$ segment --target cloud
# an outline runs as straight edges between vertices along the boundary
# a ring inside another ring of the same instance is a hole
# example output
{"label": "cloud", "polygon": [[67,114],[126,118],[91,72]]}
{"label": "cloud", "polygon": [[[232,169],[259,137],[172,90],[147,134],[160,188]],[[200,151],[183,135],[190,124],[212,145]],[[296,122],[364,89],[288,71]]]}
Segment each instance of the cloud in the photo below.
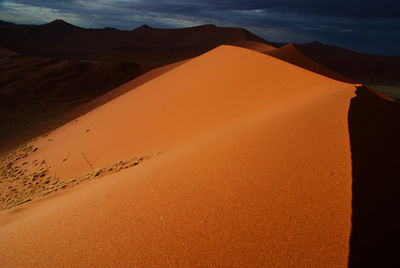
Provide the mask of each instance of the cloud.
{"label": "cloud", "polygon": [[314,40],[346,47],[363,52],[399,54],[395,46],[400,40],[400,4],[395,0],[351,0],[272,0],[266,1],[262,0],[195,0],[179,1],[175,0],[95,0],[4,0],[0,6],[0,19],[25,23],[44,23],[57,18],[63,19],[79,26],[100,28],[108,26],[123,29],[132,29],[143,24],[148,24],[154,27],[183,27],[211,23],[222,26],[231,26],[244,27],[271,41],[282,41],[309,42]]}

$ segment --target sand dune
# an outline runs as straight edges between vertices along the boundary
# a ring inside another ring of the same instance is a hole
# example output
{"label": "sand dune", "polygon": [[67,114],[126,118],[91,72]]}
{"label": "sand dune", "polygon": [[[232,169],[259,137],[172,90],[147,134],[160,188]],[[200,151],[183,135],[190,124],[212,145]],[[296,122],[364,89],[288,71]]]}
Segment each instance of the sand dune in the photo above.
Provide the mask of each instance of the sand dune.
{"label": "sand dune", "polygon": [[[112,164],[112,160],[125,159],[131,156],[165,150],[170,146],[208,131],[215,131],[215,128],[238,121],[242,118],[259,110],[272,109],[273,105],[281,105],[280,102],[299,101],[310,98],[301,91],[293,91],[293,86],[283,83],[287,76],[295,76],[299,72],[305,75],[298,79],[300,84],[312,80],[315,85],[312,94],[320,95],[320,91],[328,91],[331,80],[302,69],[254,52],[228,46],[225,46],[190,61],[124,95],[124,98],[118,98],[72,123],[65,126],[34,144],[41,149],[32,157],[48,159],[48,164],[55,169],[52,173],[62,177],[75,176],[91,170],[82,158],[82,151],[90,158],[94,169]],[[289,66],[293,74],[289,75],[283,69]],[[61,162],[68,155],[70,156],[69,161]],[[103,151],[108,151],[107,155],[98,154]],[[271,75],[277,76],[271,81]],[[127,127],[125,122],[132,122]],[[181,115],[184,110],[187,116]],[[223,98],[225,103],[220,104]],[[98,148],[99,143],[102,147]]]}
{"label": "sand dune", "polygon": [[350,79],[323,66],[319,64],[307,57],[299,51],[297,47],[294,43],[291,43],[274,50],[266,51],[266,54],[293,64],[316,73],[320,74],[333,79],[344,82],[349,83],[357,83]]}
{"label": "sand dune", "polygon": [[[351,79],[324,66],[316,62],[303,54],[299,49],[299,45],[292,43],[288,44],[278,48],[273,48],[264,52],[264,53],[279,59],[293,64],[300,67],[333,79],[344,82],[349,83],[358,83],[357,86],[362,81],[368,81],[357,76],[353,76],[351,73],[343,72],[353,77],[357,77],[362,80],[355,80]],[[381,98],[389,101],[394,102],[399,99],[400,91],[397,87],[393,86],[385,86],[383,81],[392,81],[390,80],[382,80],[382,76],[379,85],[366,86],[366,88]],[[343,66],[346,64],[338,65],[333,69],[346,70],[348,67]],[[258,51],[263,52],[262,49],[252,48],[250,45],[249,48]],[[353,66],[354,70],[358,67]],[[300,45],[302,48],[306,45]],[[325,54],[322,58],[327,57]],[[329,51],[325,51],[325,53],[329,53]]]}
{"label": "sand dune", "polygon": [[384,56],[363,54],[348,50],[338,47],[322,44],[318,42],[308,43],[309,44],[298,45],[297,48],[300,52],[318,63],[357,82],[362,83],[374,89],[382,92],[386,95],[392,98],[399,99],[400,93],[400,77],[399,73],[400,67],[400,57],[390,56]]}
{"label": "sand dune", "polygon": [[106,93],[96,98],[89,102],[79,106],[73,110],[65,116],[65,120],[79,117],[79,116],[88,112],[118,97],[123,94],[140,86],[171,70],[188,61],[189,60],[185,60],[165,65],[151,70],[137,77]]}
{"label": "sand dune", "polygon": [[0,58],[0,154],[49,131],[64,124],[74,118],[67,115],[73,109],[100,96],[116,87],[149,70],[149,67],[123,62],[85,62],[74,60],[62,60],[47,58],[28,57],[21,55],[14,55],[7,52],[9,56]]}
{"label": "sand dune", "polygon": [[199,57],[193,59],[124,94],[35,142],[38,149],[23,161],[44,160],[50,167],[47,172],[56,178],[67,179],[130,157],[148,154],[152,157],[137,166],[52,196],[0,213],[0,257],[3,266],[46,265],[115,266],[119,265],[160,266],[235,266],[346,266],[349,252],[351,204],[351,164],[347,117],[350,100],[354,95],[354,86],[328,78],[266,55],[246,49],[230,46],[221,46]]}
{"label": "sand dune", "polygon": [[[0,21],[0,133],[0,155],[32,139],[56,128],[73,119],[72,114],[77,116],[104,102],[96,98],[132,79],[152,69],[186,60],[204,53],[222,44],[237,42],[251,44],[253,50],[257,46],[263,49],[270,48],[271,43],[241,28],[227,28],[208,25],[177,29],[157,29],[144,25],[131,31],[123,31],[111,28],[97,29],[87,29],[78,27],[61,20],[56,20],[42,25],[21,25]],[[107,100],[118,91],[114,92],[102,98]]]}

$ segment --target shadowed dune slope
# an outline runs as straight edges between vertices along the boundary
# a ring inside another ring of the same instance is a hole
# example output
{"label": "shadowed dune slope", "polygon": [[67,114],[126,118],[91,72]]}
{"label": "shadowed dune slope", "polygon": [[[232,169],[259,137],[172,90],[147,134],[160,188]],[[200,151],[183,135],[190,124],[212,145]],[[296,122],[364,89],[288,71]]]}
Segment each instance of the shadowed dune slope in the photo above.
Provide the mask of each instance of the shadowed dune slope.
{"label": "shadowed dune slope", "polygon": [[344,82],[351,83],[356,83],[353,80],[331,70],[315,62],[300,52],[297,47],[293,42],[284,46],[274,50],[267,51],[266,54],[293,64],[316,73],[320,74],[333,79]]}
{"label": "shadowed dune slope", "polygon": [[34,144],[40,148],[26,160],[44,159],[53,167],[51,171],[64,179],[91,170],[81,153],[97,168],[137,155],[162,152],[137,166],[53,196],[0,213],[0,258],[3,266],[51,263],[55,265],[108,266],[138,265],[143,266],[263,266],[267,263],[271,266],[345,266],[348,258],[351,208],[351,166],[347,119],[350,98],[354,96],[353,85],[336,81],[251,50],[230,46],[221,46],[199,57],[193,59],[117,98],[62,127]]}
{"label": "shadowed dune slope", "polygon": [[6,57],[16,56],[19,54],[17,53],[16,52],[6,48],[2,47],[0,47],[0,56],[1,58]]}
{"label": "shadowed dune slope", "polygon": [[352,231],[350,244],[349,267],[398,267],[400,263],[397,251],[398,243],[400,218],[397,212],[400,208],[399,171],[398,155],[400,151],[400,106],[382,99],[378,97],[365,87],[361,87],[356,90],[357,96],[351,100],[348,116],[351,147],[353,180],[352,189],[353,193],[352,206]]}
{"label": "shadowed dune slope", "polygon": [[[0,153],[4,152],[35,137],[62,125],[72,119],[66,115],[75,108],[98,97],[120,85],[147,71],[148,67],[126,62],[85,62],[74,60],[60,60],[48,58],[27,57],[7,52],[6,56],[0,57]],[[66,116],[70,119],[66,122]]]}
{"label": "shadowed dune slope", "polygon": [[333,46],[325,45],[318,42],[314,42],[312,43],[298,45],[297,48],[300,52],[310,58],[314,61],[340,74],[353,80],[371,87],[384,93],[388,96],[400,100],[400,57],[392,56],[384,56],[364,54]]}

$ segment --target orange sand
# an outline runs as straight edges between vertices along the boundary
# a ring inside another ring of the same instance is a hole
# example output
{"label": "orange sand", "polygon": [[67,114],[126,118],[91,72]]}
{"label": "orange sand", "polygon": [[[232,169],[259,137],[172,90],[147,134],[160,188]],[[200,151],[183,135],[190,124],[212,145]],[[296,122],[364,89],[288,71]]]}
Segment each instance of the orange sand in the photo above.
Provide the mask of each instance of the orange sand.
{"label": "orange sand", "polygon": [[221,46],[199,57],[193,59],[117,98],[53,132],[34,144],[40,148],[26,160],[43,159],[52,166],[51,174],[65,178],[80,175],[90,170],[88,163],[82,158],[83,153],[96,169],[136,155],[163,152],[138,166],[67,191],[0,213],[0,262],[2,266],[116,266],[266,266],[343,266],[347,265],[351,209],[351,166],[347,119],[350,98],[354,96],[354,86],[328,78],[257,52],[232,46]]}

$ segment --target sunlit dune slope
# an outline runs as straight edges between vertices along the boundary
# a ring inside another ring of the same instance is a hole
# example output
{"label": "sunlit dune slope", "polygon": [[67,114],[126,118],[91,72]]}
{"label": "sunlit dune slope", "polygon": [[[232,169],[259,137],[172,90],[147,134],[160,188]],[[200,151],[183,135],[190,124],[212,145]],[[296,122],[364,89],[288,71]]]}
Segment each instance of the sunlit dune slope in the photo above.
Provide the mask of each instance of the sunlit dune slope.
{"label": "sunlit dune slope", "polygon": [[[82,157],[84,153],[94,168],[100,168],[118,159],[122,160],[136,154],[152,153],[166,150],[171,146],[204,133],[231,125],[275,109],[284,105],[290,105],[313,97],[331,93],[331,85],[348,87],[348,84],[338,83],[327,78],[249,50],[228,46],[222,46],[216,50],[194,59],[151,81],[93,111],[81,118],[64,126],[45,138],[39,140],[36,145],[41,149],[30,157],[45,159],[52,168],[52,173],[62,177],[74,176],[87,172],[91,168]],[[294,90],[294,83],[299,83],[301,89]]]}
{"label": "sunlit dune slope", "polygon": [[4,265],[42,265],[47,264],[71,266],[203,266],[343,266],[347,265],[351,209],[351,166],[347,119],[350,100],[354,95],[354,85],[339,82],[257,52],[232,46],[221,46],[170,71],[111,101],[35,142],[39,149],[26,160],[43,159],[52,166],[50,172],[65,179],[91,170],[88,161],[94,169],[137,155],[161,153],[134,167],[43,200],[0,213],[0,258]]}

